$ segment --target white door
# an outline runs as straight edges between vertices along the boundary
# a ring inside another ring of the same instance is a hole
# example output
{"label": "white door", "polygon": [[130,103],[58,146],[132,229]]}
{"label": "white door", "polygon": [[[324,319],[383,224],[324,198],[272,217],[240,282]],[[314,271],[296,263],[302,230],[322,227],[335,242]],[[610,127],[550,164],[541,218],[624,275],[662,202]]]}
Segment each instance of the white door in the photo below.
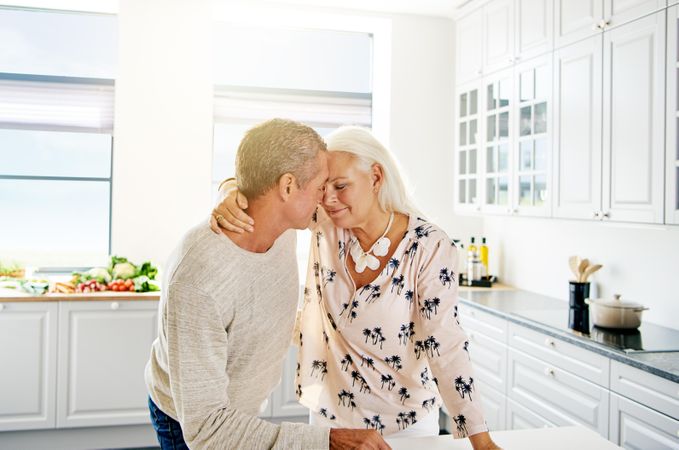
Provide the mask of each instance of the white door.
{"label": "white door", "polygon": [[483,71],[487,74],[503,68],[510,67],[514,61],[514,0],[496,0],[487,4],[483,10],[484,49],[483,50],[484,60]]}
{"label": "white door", "polygon": [[57,427],[105,426],[149,423],[147,400],[148,395],[144,380],[144,369],[149,358],[151,345],[157,335],[157,301],[143,301],[95,302],[75,301],[59,303],[59,341],[60,355],[57,420]]}
{"label": "white door", "polygon": [[679,121],[679,105],[677,100],[679,79],[677,75],[679,71],[679,49],[677,44],[679,25],[679,7],[675,6],[667,9],[667,41],[668,45],[667,52],[667,93],[666,130],[666,194],[665,223],[679,225],[679,135],[677,131],[677,125]]}
{"label": "white door", "polygon": [[458,86],[456,95],[457,101],[456,129],[457,133],[456,139],[455,154],[456,191],[454,195],[455,208],[457,212],[480,212],[480,191],[478,187],[480,170],[479,158],[481,141],[480,84],[476,82],[467,84]]}
{"label": "white door", "polygon": [[552,53],[517,65],[514,69],[515,96],[514,113],[515,138],[513,148],[513,173],[511,190],[513,195],[512,213],[527,216],[551,216],[551,184],[552,106]]}
{"label": "white door", "polygon": [[599,33],[603,30],[600,28],[603,18],[603,0],[555,0],[555,46],[558,48],[578,41]]}
{"label": "white door", "polygon": [[481,187],[480,197],[483,213],[511,214],[511,153],[515,116],[513,82],[513,70],[509,68],[483,79],[481,94],[481,116],[482,132],[480,136],[482,142],[480,156]]}
{"label": "white door", "polygon": [[298,403],[296,392],[298,388],[295,384],[295,379],[297,367],[297,347],[290,347],[288,354],[284,363],[281,382],[272,394],[271,398],[272,404],[272,418],[278,418],[283,417],[302,416],[307,417],[309,414],[309,409]]}
{"label": "white door", "polygon": [[0,431],[55,428],[57,355],[57,304],[41,302],[15,302],[13,303],[0,303],[0,403]]}
{"label": "white door", "polygon": [[614,29],[604,34],[604,94],[603,127],[604,131],[603,148],[603,217],[607,220],[654,223],[663,223],[663,217],[664,135],[665,113],[664,83],[665,79],[665,10]]}
{"label": "white door", "polygon": [[517,61],[524,60],[547,53],[552,51],[553,45],[554,16],[553,15],[553,0],[516,0],[516,31],[515,35],[516,43],[516,54],[515,58]]}
{"label": "white door", "polygon": [[483,35],[483,10],[479,9],[456,21],[456,84],[465,83],[479,77],[483,74],[483,60],[482,51],[483,47],[482,43]]}
{"label": "white door", "polygon": [[646,15],[663,9],[666,5],[666,0],[604,0],[604,21],[606,30],[640,18]]}
{"label": "white door", "polygon": [[589,218],[598,219],[601,211],[602,115],[602,37],[594,36],[583,41],[557,50],[554,55],[554,122],[553,144],[554,204],[553,213],[555,217],[584,219]]}
{"label": "white door", "polygon": [[610,419],[610,440],[614,443],[628,449],[679,449],[679,421],[666,416],[617,394],[611,392],[610,397],[611,410]]}

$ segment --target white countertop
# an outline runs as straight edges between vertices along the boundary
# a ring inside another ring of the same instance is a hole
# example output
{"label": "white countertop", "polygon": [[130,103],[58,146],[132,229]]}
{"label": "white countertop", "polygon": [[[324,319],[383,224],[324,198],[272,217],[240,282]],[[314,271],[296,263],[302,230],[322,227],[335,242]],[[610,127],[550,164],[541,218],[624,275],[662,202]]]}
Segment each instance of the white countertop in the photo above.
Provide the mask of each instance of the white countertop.
{"label": "white countertop", "polygon": [[[622,448],[605,439],[595,432],[581,426],[571,426],[569,427],[545,428],[490,432],[494,442],[506,450],[522,450],[539,449],[562,450],[613,450]],[[443,436],[415,438],[386,439],[392,450],[439,450],[472,449],[469,439],[455,439],[449,435],[441,435]]]}

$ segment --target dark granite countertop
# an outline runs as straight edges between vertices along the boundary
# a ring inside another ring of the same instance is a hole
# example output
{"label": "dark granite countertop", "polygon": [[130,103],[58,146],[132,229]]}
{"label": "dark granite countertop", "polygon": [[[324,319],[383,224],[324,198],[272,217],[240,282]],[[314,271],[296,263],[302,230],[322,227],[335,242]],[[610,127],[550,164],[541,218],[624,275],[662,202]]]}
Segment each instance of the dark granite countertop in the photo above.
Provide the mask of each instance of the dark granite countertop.
{"label": "dark granite countertop", "polygon": [[[649,323],[643,322],[638,331],[617,334],[608,330],[603,330],[593,327],[590,336],[568,329],[568,302],[522,290],[482,291],[459,292],[460,301],[465,304],[518,324],[565,341],[669,380],[679,384],[679,331]],[[617,348],[596,340],[602,341],[614,339],[625,344],[631,348]]]}

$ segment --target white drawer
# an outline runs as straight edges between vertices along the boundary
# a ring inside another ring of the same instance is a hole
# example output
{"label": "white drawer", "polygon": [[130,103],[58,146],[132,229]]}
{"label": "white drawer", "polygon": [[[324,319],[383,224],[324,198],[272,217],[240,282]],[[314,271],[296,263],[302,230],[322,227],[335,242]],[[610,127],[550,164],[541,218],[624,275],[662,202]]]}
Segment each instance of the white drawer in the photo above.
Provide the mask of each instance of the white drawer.
{"label": "white drawer", "polygon": [[475,330],[467,331],[469,342],[469,353],[474,369],[474,377],[486,383],[501,393],[506,393],[507,368],[507,346],[488,337],[484,334]]}
{"label": "white drawer", "polygon": [[610,384],[611,390],[660,412],[675,419],[679,419],[679,384],[675,383],[671,381],[645,372],[637,368],[613,360],[611,363],[611,379]]}
{"label": "white drawer", "polygon": [[507,407],[506,428],[509,430],[528,429],[552,427],[555,425],[516,402],[510,399],[507,399]]}
{"label": "white drawer", "polygon": [[644,406],[611,392],[610,440],[614,443],[623,447],[637,449],[679,449],[679,422]]}
{"label": "white drawer", "polygon": [[608,388],[609,384],[609,372],[610,360],[603,356],[577,346],[516,324],[509,323],[509,337],[508,346],[522,351],[557,367],[568,371],[601,386]]}
{"label": "white drawer", "polygon": [[609,391],[553,365],[537,359],[524,353],[510,348],[508,356],[509,366],[509,382],[508,397],[521,404],[548,421],[559,426],[582,425],[594,430],[604,437],[608,437],[608,419],[609,403],[608,399]]}
{"label": "white drawer", "polygon": [[460,325],[467,331],[474,331],[485,335],[490,338],[502,343],[507,343],[507,329],[508,325],[507,320],[500,318],[477,308],[472,307],[459,303],[458,309],[460,316]]}

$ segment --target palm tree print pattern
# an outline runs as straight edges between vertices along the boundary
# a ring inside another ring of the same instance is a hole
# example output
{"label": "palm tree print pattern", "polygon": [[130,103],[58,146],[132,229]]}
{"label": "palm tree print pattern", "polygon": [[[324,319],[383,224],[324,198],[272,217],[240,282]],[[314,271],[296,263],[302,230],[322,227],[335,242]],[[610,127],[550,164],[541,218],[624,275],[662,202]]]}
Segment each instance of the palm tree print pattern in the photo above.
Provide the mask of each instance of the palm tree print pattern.
{"label": "palm tree print pattern", "polygon": [[[353,237],[352,232],[332,228],[323,221],[313,232],[311,264],[304,293],[304,309],[301,329],[306,341],[300,349],[296,391],[301,403],[338,426],[364,426],[387,435],[408,427],[437,407],[443,398],[457,426],[456,434],[463,435],[480,430],[484,422],[471,369],[469,343],[458,323],[456,274],[452,270],[456,260],[456,248],[450,245],[445,232],[425,221],[411,218],[409,228],[393,255],[388,256],[383,268],[371,282],[356,289],[345,266],[348,259],[347,244]],[[313,384],[331,388],[318,393],[318,388],[306,389]],[[328,318],[319,322],[318,317]]]}

